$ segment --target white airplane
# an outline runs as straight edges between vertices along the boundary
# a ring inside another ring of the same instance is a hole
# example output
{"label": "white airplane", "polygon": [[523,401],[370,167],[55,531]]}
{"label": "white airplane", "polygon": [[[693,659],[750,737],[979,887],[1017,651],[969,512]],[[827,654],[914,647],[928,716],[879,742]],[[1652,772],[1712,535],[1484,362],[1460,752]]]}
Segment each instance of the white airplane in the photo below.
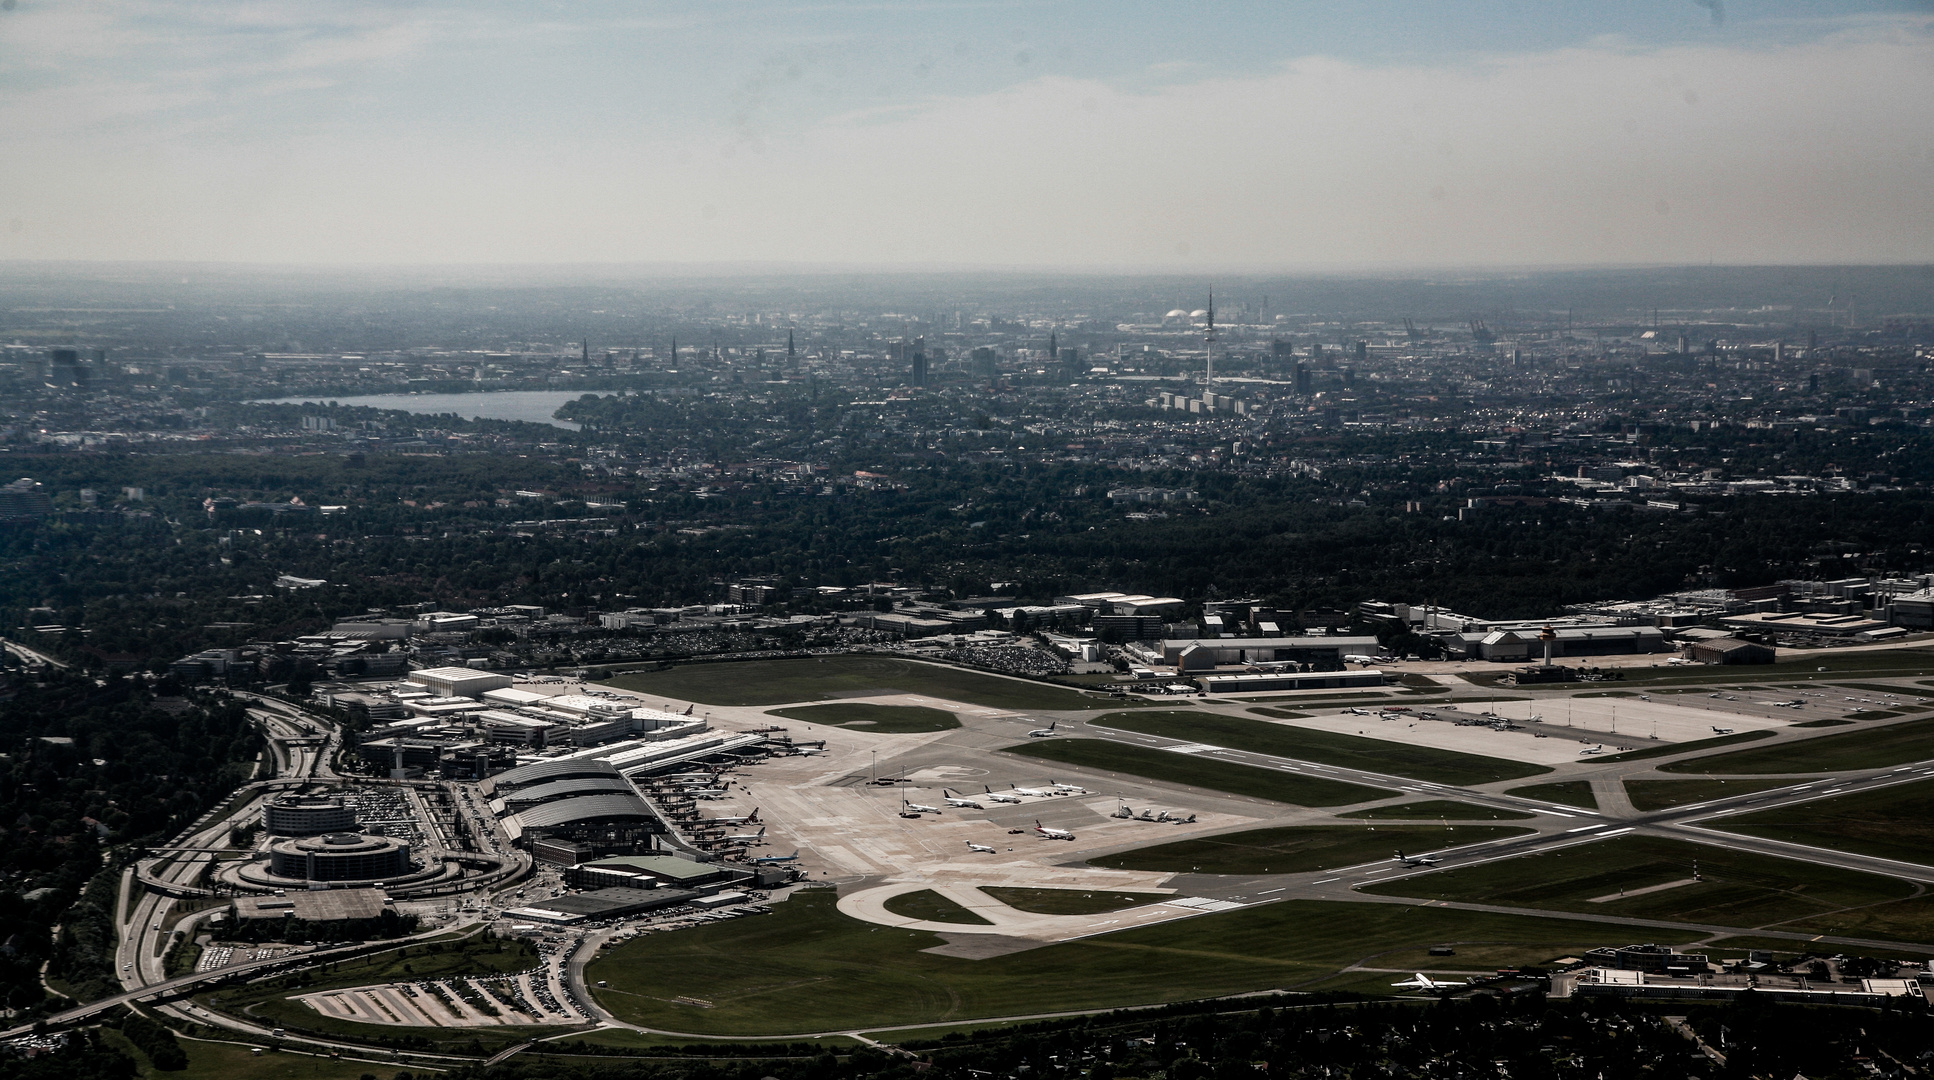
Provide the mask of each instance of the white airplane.
{"label": "white airplane", "polygon": [[1052,737],[1056,735],[1056,728],[1059,721],[1053,721],[1047,728],[1030,730],[1027,734],[1029,738],[1041,738]]}
{"label": "white airplane", "polygon": [[1427,992],[1445,991],[1468,984],[1463,981],[1437,980],[1419,972],[1414,974],[1413,978],[1393,983],[1392,987],[1423,990]]}
{"label": "white airplane", "polygon": [[1724,728],[1713,726],[1711,730],[1717,735],[1726,735],[1733,734],[1736,729],[1732,728]]}
{"label": "white airplane", "polygon": [[1368,655],[1356,654],[1352,654],[1343,656],[1343,660],[1347,663],[1357,663],[1366,665],[1375,663],[1376,661],[1374,657]]}
{"label": "white airplane", "polygon": [[721,838],[724,842],[751,843],[761,843],[767,830],[763,825],[757,833],[728,835]]}
{"label": "white airplane", "polygon": [[996,848],[991,846],[977,844],[971,841],[966,841],[967,845],[972,852],[981,853],[996,853]]}
{"label": "white airplane", "polygon": [[1069,794],[1087,794],[1087,789],[1076,785],[1057,782],[1051,782],[1053,788],[1058,792]]}
{"label": "white airplane", "polygon": [[928,813],[937,814],[941,813],[941,809],[929,805],[919,804],[914,804],[903,798],[903,809],[916,813]]}
{"label": "white airplane", "polygon": [[1076,837],[1074,833],[1068,830],[1048,827],[1044,826],[1037,818],[1035,831],[1045,838],[1073,841]]}
{"label": "white airplane", "polygon": [[1017,795],[999,794],[991,792],[991,787],[984,785],[985,791],[984,797],[995,803],[1018,803],[1022,801]]}
{"label": "white airplane", "polygon": [[743,816],[722,816],[710,818],[698,823],[708,825],[723,825],[727,826],[759,823],[759,809],[755,808],[751,813]]}
{"label": "white airplane", "polygon": [[1347,710],[1351,714],[1364,716],[1371,715],[1370,710],[1354,707]]}
{"label": "white airplane", "polygon": [[1012,789],[1016,795],[1030,797],[1039,797],[1043,798],[1053,796],[1056,792],[1049,789],[1025,788],[1016,787]]}
{"label": "white airplane", "polygon": [[799,856],[799,852],[796,848],[792,854],[781,856],[777,855],[765,856],[752,859],[751,862],[756,865],[774,865],[795,862]]}
{"label": "white airplane", "polygon": [[954,795],[949,789],[943,789],[943,799],[948,806],[963,808],[984,809],[982,804],[974,800]]}
{"label": "white airplane", "polygon": [[1399,849],[1393,859],[1404,866],[1416,867],[1414,866],[1433,867],[1441,864],[1441,858],[1434,857],[1427,855],[1407,856]]}
{"label": "white airplane", "polygon": [[825,753],[827,748],[821,747],[794,747],[791,752],[793,756],[811,756]]}
{"label": "white airplane", "polygon": [[1604,753],[1604,747],[1602,743],[1591,748],[1585,749],[1580,751],[1581,756],[1588,755],[1594,755]]}

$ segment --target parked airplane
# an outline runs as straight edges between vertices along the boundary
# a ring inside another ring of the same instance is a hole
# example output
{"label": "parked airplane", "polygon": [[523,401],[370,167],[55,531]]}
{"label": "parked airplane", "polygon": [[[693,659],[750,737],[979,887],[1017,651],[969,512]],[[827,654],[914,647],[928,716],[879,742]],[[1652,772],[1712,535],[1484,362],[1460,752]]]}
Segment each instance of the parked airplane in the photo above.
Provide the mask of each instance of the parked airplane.
{"label": "parked airplane", "polygon": [[1026,734],[1031,738],[1041,738],[1052,737],[1056,735],[1056,728],[1059,721],[1053,721],[1047,728],[1031,730]]}
{"label": "parked airplane", "polygon": [[1058,792],[1068,794],[1087,794],[1087,789],[1076,785],[1057,782],[1051,782],[1053,788]]}
{"label": "parked airplane", "polygon": [[1732,728],[1722,728],[1714,725],[1711,729],[1716,735],[1726,735],[1733,734],[1736,729]]}
{"label": "parked airplane", "polygon": [[721,838],[724,842],[753,843],[762,843],[766,830],[763,825],[757,833],[728,835]]}
{"label": "parked airplane", "polygon": [[920,804],[914,804],[903,798],[903,809],[916,813],[926,813],[939,814],[942,812],[939,808],[928,805]]}
{"label": "parked airplane", "polygon": [[818,747],[809,747],[795,746],[791,752],[795,756],[808,756],[826,753],[826,748],[822,746]]}
{"label": "parked airplane", "polygon": [[1045,838],[1073,841],[1076,837],[1074,833],[1068,830],[1046,827],[1037,819],[1035,831]]}
{"label": "parked airplane", "polygon": [[1394,860],[1404,866],[1417,867],[1415,866],[1433,867],[1441,864],[1441,859],[1427,855],[1411,856],[1405,856],[1402,850],[1397,850]]}
{"label": "parked airplane", "polygon": [[750,814],[742,816],[722,816],[705,819],[695,823],[703,825],[727,825],[757,824],[760,811],[756,807]]}
{"label": "parked airplane", "polygon": [[1021,802],[1021,798],[1015,795],[1001,794],[996,794],[991,791],[991,786],[984,785],[985,793],[984,797],[993,802],[998,803],[1017,803]]}
{"label": "parked airplane", "polygon": [[750,861],[756,865],[774,865],[795,862],[799,856],[799,852],[797,848],[792,854],[782,856],[774,855],[754,858]]}
{"label": "parked airplane", "polygon": [[977,844],[967,840],[967,845],[971,851],[978,853],[996,853],[996,848],[991,846]]}
{"label": "parked airplane", "polygon": [[1433,979],[1418,971],[1412,979],[1400,981],[1390,985],[1394,987],[1423,990],[1427,992],[1445,991],[1468,984],[1463,981],[1454,981]]}
{"label": "parked airplane", "polygon": [[1057,792],[1047,789],[1023,788],[1016,787],[1012,789],[1016,795],[1031,797],[1052,797]]}
{"label": "parked airplane", "polygon": [[1349,654],[1342,657],[1345,663],[1357,663],[1367,665],[1375,663],[1376,659],[1372,656],[1360,654]]}
{"label": "parked airplane", "polygon": [[943,789],[943,798],[947,805],[961,808],[984,809],[982,804],[974,800],[954,795],[949,789]]}
{"label": "parked airplane", "polygon": [[1580,751],[1581,756],[1600,754],[1604,752],[1604,747],[1602,743],[1591,748],[1585,749]]}

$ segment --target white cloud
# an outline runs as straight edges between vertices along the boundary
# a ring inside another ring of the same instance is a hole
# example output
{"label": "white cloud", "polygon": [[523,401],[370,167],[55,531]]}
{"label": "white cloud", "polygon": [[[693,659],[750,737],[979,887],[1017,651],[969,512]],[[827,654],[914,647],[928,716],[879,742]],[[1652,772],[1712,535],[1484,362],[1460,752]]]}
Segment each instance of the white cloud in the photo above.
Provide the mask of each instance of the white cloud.
{"label": "white cloud", "polygon": [[[643,107],[629,131],[582,119],[565,100],[536,102],[493,134],[408,115],[409,101],[346,97],[324,126],[295,135],[258,122],[267,97],[251,96],[254,121],[171,119],[170,112],[233,105],[205,77],[47,87],[0,111],[0,221],[20,217],[18,233],[0,227],[0,258],[165,258],[294,261],[803,261],[1143,267],[1926,260],[1934,249],[1934,25],[1906,18],[1857,21],[1841,34],[1785,46],[1641,48],[1622,41],[1438,67],[1375,67],[1312,56],[1260,77],[1208,79],[1130,92],[1096,81],[1044,78],[985,95],[931,98],[780,130],[727,119],[696,135]],[[355,71],[414,62],[454,32],[414,20],[356,22],[337,35],[286,42],[252,68],[250,94],[272,79],[293,99]],[[789,80],[760,82],[758,109],[783,106]],[[264,4],[258,17],[273,30],[282,7]]]}

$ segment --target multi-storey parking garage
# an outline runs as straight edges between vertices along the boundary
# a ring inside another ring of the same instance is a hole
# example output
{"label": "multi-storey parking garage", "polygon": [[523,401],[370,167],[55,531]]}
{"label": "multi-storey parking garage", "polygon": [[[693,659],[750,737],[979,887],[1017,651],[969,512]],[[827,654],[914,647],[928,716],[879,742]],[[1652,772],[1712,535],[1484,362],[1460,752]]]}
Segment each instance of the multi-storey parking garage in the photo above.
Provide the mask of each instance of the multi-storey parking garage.
{"label": "multi-storey parking garage", "polygon": [[276,877],[314,881],[359,881],[380,880],[410,874],[411,868],[409,844],[395,838],[348,833],[334,833],[317,837],[279,841],[271,846],[271,870]]}
{"label": "multi-storey parking garage", "polygon": [[263,824],[269,833],[279,836],[308,836],[355,831],[356,827],[355,811],[339,796],[317,796],[285,795],[268,801],[263,808]]}

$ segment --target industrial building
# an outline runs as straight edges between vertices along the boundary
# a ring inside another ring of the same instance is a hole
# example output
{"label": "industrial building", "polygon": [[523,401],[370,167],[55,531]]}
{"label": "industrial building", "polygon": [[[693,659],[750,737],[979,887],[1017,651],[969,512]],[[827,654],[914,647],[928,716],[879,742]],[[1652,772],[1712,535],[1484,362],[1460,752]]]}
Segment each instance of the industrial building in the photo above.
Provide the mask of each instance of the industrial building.
{"label": "industrial building", "polygon": [[284,795],[269,800],[263,807],[263,825],[267,832],[275,836],[296,837],[356,831],[355,813],[340,795],[318,796]]}
{"label": "industrial building", "polygon": [[1225,693],[1381,686],[1387,682],[1386,673],[1376,670],[1359,671],[1246,673],[1202,676],[1199,681],[1206,693]]}
{"label": "industrial building", "polygon": [[1451,659],[1522,663],[1545,658],[1546,632],[1550,633],[1550,657],[1555,658],[1655,653],[1667,651],[1669,647],[1664,631],[1654,626],[1560,625],[1548,626],[1532,623],[1479,631],[1440,634],[1433,636]]}
{"label": "industrial building", "polygon": [[392,837],[371,836],[350,832],[278,841],[270,845],[271,873],[278,878],[313,881],[376,881],[406,876],[411,872],[410,847],[406,842]]}
{"label": "industrial building", "polygon": [[1775,662],[1777,652],[1773,647],[1727,636],[1694,641],[1684,648],[1684,656],[1699,663],[1719,665],[1770,664]]}

